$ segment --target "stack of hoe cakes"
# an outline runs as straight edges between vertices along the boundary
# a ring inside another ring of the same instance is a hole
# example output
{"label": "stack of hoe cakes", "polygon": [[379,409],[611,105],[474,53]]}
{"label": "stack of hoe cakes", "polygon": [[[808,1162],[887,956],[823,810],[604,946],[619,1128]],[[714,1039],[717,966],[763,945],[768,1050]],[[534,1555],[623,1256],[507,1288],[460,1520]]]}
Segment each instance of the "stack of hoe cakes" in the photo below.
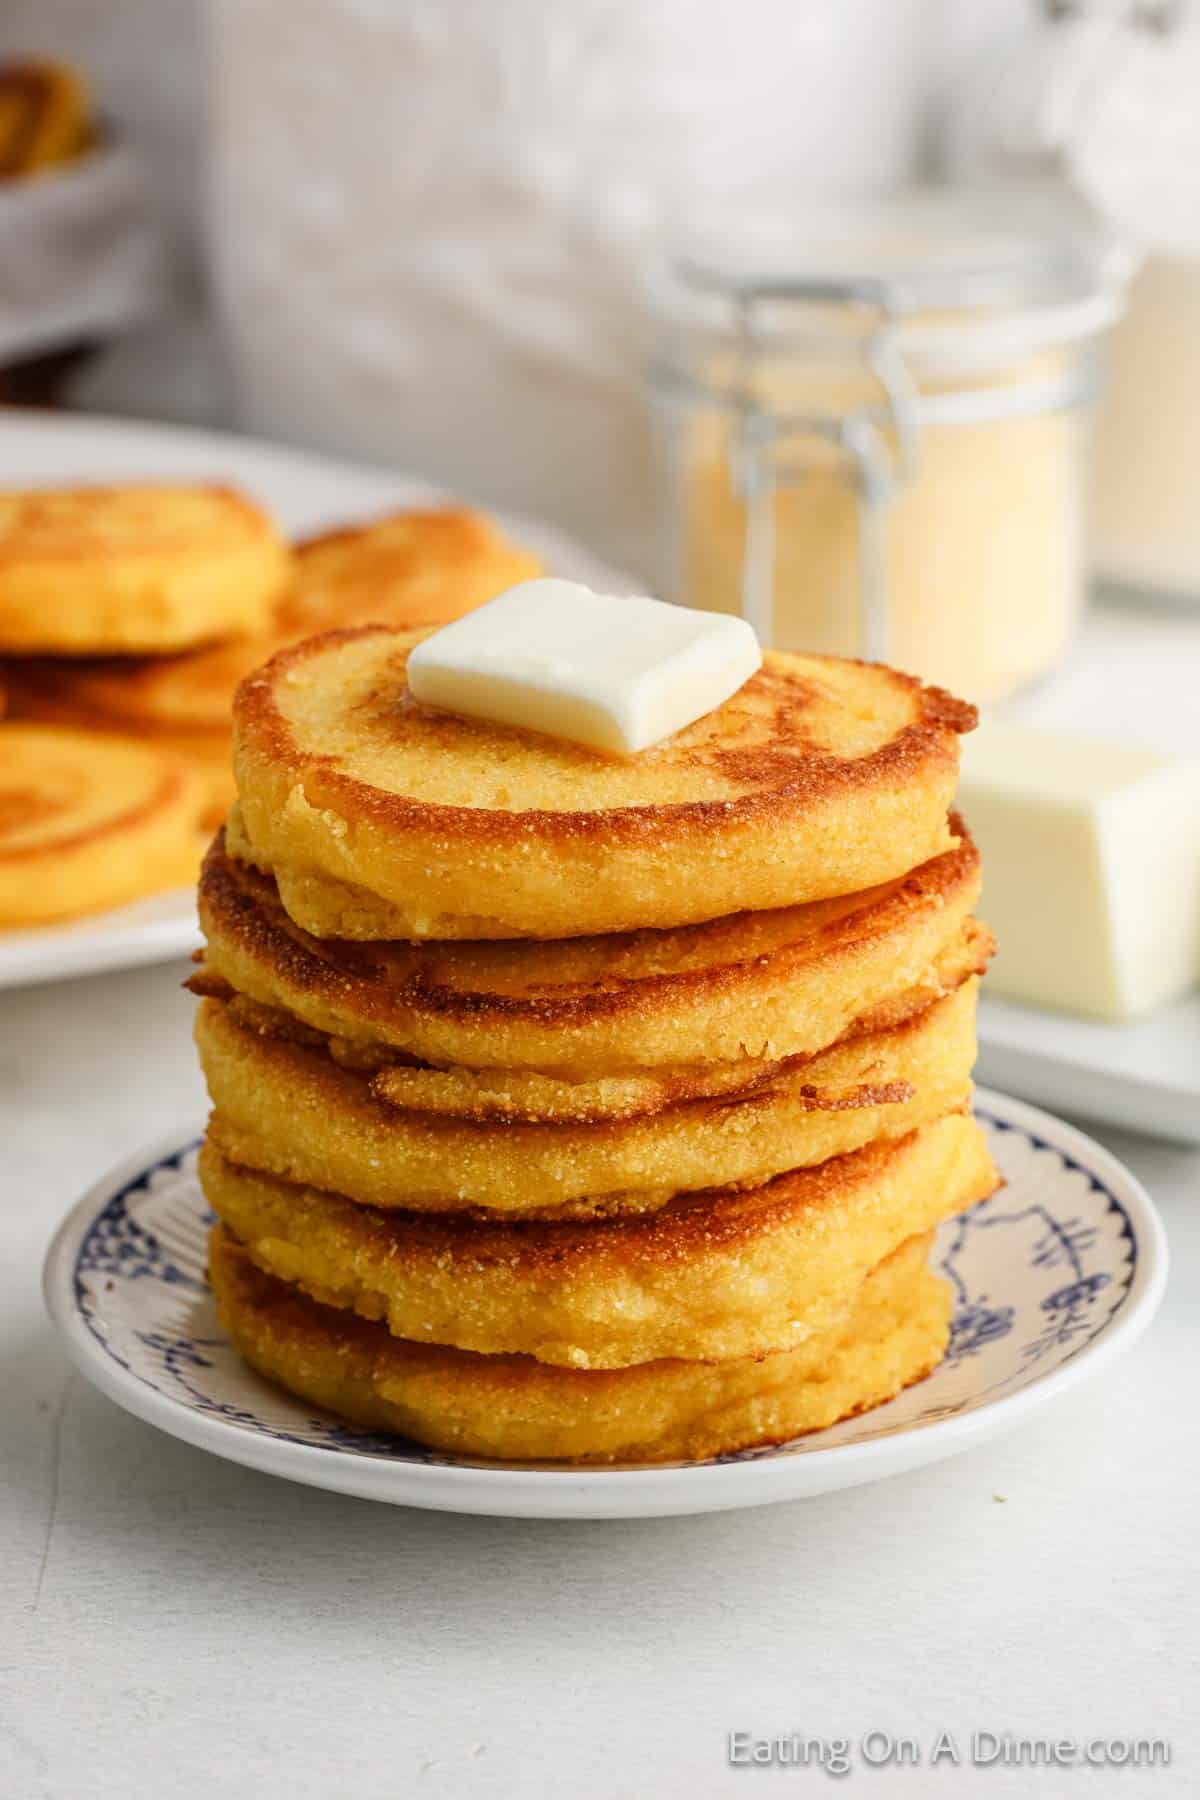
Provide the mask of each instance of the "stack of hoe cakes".
{"label": "stack of hoe cakes", "polygon": [[774,653],[733,699],[664,743],[629,760],[421,707],[406,689],[406,655],[421,635],[371,627],[317,637],[278,656],[239,690],[234,734],[238,803],[204,866],[197,1036],[213,1107],[200,1170],[214,1211],[210,1275],[223,1322],[243,1356],[266,1377],[351,1421],[472,1457],[585,1461],[691,1459],[789,1438],[883,1402],[936,1366],[947,1344],[950,1294],[927,1262],[937,1224],[992,1192],[998,1180],[970,1106],[977,982],[992,944],[972,914],[981,881],[975,848],[950,810],[968,707],[883,667]]}
{"label": "stack of hoe cakes", "polygon": [[[537,558],[511,543],[485,514],[460,506],[398,512],[287,545],[262,510],[228,490],[139,487],[0,494],[0,650],[17,651],[7,671],[13,713],[24,719],[122,740],[179,762],[199,781],[206,840],[234,798],[230,761],[231,705],[239,682],[280,649],[317,631],[379,620],[411,628],[446,621],[539,572]],[[198,845],[185,879],[194,880]],[[119,582],[123,605],[111,603]]]}
{"label": "stack of hoe cakes", "polygon": [[172,745],[132,732],[118,736],[94,728],[91,718],[30,705],[28,686],[34,669],[61,670],[66,680],[103,659],[125,670],[146,659],[171,663],[262,630],[288,577],[288,552],[268,516],[242,496],[224,487],[145,485],[0,491],[0,653],[10,660],[2,675],[14,721],[0,723],[0,929],[40,925],[191,883],[213,821],[205,820],[207,792],[203,774]]}

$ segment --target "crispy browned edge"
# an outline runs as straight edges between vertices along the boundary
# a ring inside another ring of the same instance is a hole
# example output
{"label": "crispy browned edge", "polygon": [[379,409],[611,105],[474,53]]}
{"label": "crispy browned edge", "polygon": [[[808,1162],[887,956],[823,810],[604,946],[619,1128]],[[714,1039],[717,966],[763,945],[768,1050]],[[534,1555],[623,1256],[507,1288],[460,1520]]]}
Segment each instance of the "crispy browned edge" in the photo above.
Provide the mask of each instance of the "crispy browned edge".
{"label": "crispy browned edge", "polygon": [[[128,492],[130,488],[161,491],[164,495],[185,492],[202,492],[226,501],[231,523],[235,516],[242,527],[237,542],[255,539],[275,540],[279,534],[269,514],[235,486],[220,482],[157,482],[150,480],[116,484],[75,484],[26,490],[4,487],[3,492],[96,500],[101,505]],[[0,563],[39,562],[88,560],[98,553],[94,541],[64,533],[61,540],[52,547],[41,543],[33,553],[22,544],[20,530],[7,536],[0,531]],[[155,535],[147,544],[134,540],[106,548],[105,555],[117,558],[168,555],[180,548],[194,550],[197,542],[191,533]],[[202,550],[211,548],[206,537]]]}
{"label": "crispy browned edge", "polygon": [[[388,832],[512,842],[535,836],[561,841],[587,839],[614,842],[663,836],[665,826],[702,830],[785,819],[845,788],[910,782],[921,766],[956,759],[955,736],[975,728],[977,709],[942,690],[882,665],[859,663],[913,696],[919,716],[873,753],[853,760],[814,755],[800,771],[739,799],[563,812],[536,809],[514,812],[437,804],[385,791],[329,766],[327,759],[308,755],[299,747],[275,700],[275,685],[298,666],[342,645],[374,636],[413,645],[428,634],[372,625],[321,633],[281,652],[241,683],[234,700],[235,730],[271,764],[299,781],[307,772],[319,773],[323,788],[341,804],[347,817],[366,818]],[[775,676],[787,653],[767,652],[773,663],[751,678],[751,684]],[[778,760],[767,747],[760,755],[764,774],[776,772]]]}
{"label": "crispy browned edge", "polygon": [[[976,960],[953,989],[907,1014],[882,1024],[869,1017],[857,1020],[832,1044],[759,1064],[750,1062],[742,1085],[723,1087],[714,1093],[699,1091],[684,1078],[659,1077],[661,1090],[654,1098],[617,1112],[583,1115],[563,1120],[504,1110],[456,1113],[413,1106],[393,1099],[378,1076],[387,1074],[389,1063],[363,1069],[334,1062],[327,1035],[304,1025],[285,1012],[247,1001],[226,984],[193,977],[183,984],[203,999],[228,1008],[235,1026],[243,1033],[325,1055],[342,1076],[357,1076],[374,1099],[404,1117],[478,1132],[482,1138],[499,1126],[525,1126],[565,1137],[593,1130],[603,1133],[636,1126],[670,1113],[684,1116],[720,1112],[735,1104],[752,1108],[770,1106],[779,1083],[831,1052],[867,1036],[883,1037],[897,1047],[924,1028],[927,1013],[984,970],[994,947],[990,932],[982,927]],[[810,1084],[793,1090],[793,1098],[809,1111],[835,1112],[907,1102],[916,1091],[907,1079],[883,1082],[866,1080],[833,1096]],[[434,1067],[402,1054],[395,1060],[395,1067]]]}
{"label": "crispy browned edge", "polygon": [[[541,1024],[577,1025],[603,1017],[616,1018],[638,1012],[649,998],[664,1005],[671,994],[728,992],[740,982],[756,984],[762,981],[762,956],[702,969],[659,973],[624,982],[604,993],[588,983],[577,995],[527,998],[459,990],[416,973],[409,981],[380,980],[371,945],[331,939],[321,944],[297,927],[282,928],[267,918],[258,900],[274,891],[271,878],[228,859],[221,830],[206,855],[198,893],[202,923],[219,915],[220,926],[246,954],[277,969],[287,984],[336,999],[366,1022],[402,1009],[439,1017],[478,1021],[489,1016],[531,1020]],[[952,813],[950,823],[961,839],[954,848],[913,870],[881,905],[869,935],[880,935],[931,891],[943,897],[977,877],[979,854],[961,819]],[[777,979],[795,963],[863,939],[866,910],[842,915],[818,940],[808,940],[801,951],[782,951],[770,960]],[[702,934],[710,928],[702,924],[673,929]],[[434,945],[439,960],[447,960],[447,945]]]}
{"label": "crispy browned edge", "polygon": [[[295,1351],[363,1352],[376,1364],[380,1353],[446,1377],[458,1370],[490,1374],[506,1384],[520,1384],[528,1398],[540,1383],[560,1393],[565,1387],[600,1398],[620,1390],[630,1378],[686,1366],[672,1358],[616,1369],[577,1369],[542,1363],[525,1354],[490,1355],[389,1337],[381,1325],[311,1299],[307,1294],[259,1268],[245,1246],[227,1228],[217,1223],[209,1233],[207,1273],[220,1316],[236,1338],[247,1319],[257,1326],[267,1318],[276,1337],[281,1326]],[[689,1461],[700,1462],[735,1448],[765,1447],[793,1442],[807,1432],[728,1437],[689,1450]],[[945,1354],[945,1333],[941,1347],[927,1361],[901,1378],[893,1393],[884,1393],[848,1408],[838,1422],[856,1418],[926,1378]],[[626,1461],[623,1456],[582,1454],[557,1460],[565,1467],[603,1466]],[[295,1393],[283,1377],[271,1375],[267,1378],[287,1392]]]}
{"label": "crispy browned edge", "polygon": [[[755,1242],[809,1215],[825,1214],[834,1222],[854,1189],[873,1185],[891,1159],[905,1156],[913,1149],[919,1130],[900,1139],[875,1143],[811,1167],[788,1171],[757,1187],[704,1189],[677,1196],[657,1211],[579,1219],[518,1218],[497,1223],[468,1212],[431,1214],[360,1207],[333,1195],[358,1215],[372,1236],[385,1241],[399,1255],[421,1252],[451,1259],[463,1258],[474,1268],[489,1265],[555,1272],[567,1278],[572,1264],[669,1267],[713,1251],[728,1252]],[[286,1188],[313,1185],[288,1182],[285,1177],[246,1168],[246,1176]],[[204,1154],[217,1157],[238,1171],[243,1168],[211,1144]],[[989,1194],[1001,1184],[998,1174]],[[987,1197],[980,1193],[970,1206]]]}

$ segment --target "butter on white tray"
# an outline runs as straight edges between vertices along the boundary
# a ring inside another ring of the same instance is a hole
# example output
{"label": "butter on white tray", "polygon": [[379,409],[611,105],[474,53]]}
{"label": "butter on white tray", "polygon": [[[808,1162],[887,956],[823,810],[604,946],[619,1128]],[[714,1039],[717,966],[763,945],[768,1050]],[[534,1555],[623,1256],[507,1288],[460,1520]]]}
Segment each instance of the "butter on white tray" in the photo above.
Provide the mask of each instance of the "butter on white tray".
{"label": "butter on white tray", "polygon": [[525,581],[434,633],[415,648],[408,661],[408,686],[418,701],[470,716],[566,739],[597,750],[630,756],[661,741],[727,701],[761,667],[761,650],[751,625],[739,618],[682,608],[649,598],[600,595],[577,583],[558,579]]}
{"label": "butter on white tray", "polygon": [[960,804],[982,854],[984,876],[983,914],[997,934],[1000,949],[988,979],[990,993],[1097,1019],[1124,1020],[1151,1011],[1200,983],[1200,765],[1071,733],[988,723],[964,743]]}

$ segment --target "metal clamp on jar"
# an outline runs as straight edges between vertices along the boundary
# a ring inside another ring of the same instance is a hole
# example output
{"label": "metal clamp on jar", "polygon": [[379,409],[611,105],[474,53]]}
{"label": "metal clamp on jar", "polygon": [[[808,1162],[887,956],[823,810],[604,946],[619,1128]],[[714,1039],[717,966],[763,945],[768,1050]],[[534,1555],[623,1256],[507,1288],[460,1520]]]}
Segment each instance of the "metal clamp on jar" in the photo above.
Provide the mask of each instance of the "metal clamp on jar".
{"label": "metal clamp on jar", "polygon": [[1086,441],[1101,335],[1120,311],[1121,296],[1084,233],[979,222],[1003,203],[949,194],[927,195],[804,224],[802,253],[780,254],[778,233],[758,230],[692,244],[663,261],[651,286],[658,341],[651,371],[669,492],[670,539],[663,587],[688,605],[745,614],[767,644],[885,660],[984,703],[1003,697],[1056,667],[1068,647],[1084,601]]}

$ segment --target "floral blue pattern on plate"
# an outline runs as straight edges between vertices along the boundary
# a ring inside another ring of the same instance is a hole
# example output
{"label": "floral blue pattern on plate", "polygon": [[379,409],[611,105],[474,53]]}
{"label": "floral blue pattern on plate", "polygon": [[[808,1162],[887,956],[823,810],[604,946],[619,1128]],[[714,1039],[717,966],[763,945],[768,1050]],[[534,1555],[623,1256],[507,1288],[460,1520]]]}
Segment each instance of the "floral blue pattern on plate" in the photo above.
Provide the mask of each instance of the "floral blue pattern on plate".
{"label": "floral blue pattern on plate", "polygon": [[948,1356],[931,1376],[887,1405],[820,1433],[699,1464],[585,1469],[488,1463],[442,1454],[403,1440],[359,1432],[271,1387],[242,1364],[219,1328],[204,1278],[205,1240],[211,1220],[195,1177],[195,1136],[185,1136],[134,1159],[88,1195],[59,1231],[46,1262],[47,1302],[81,1370],[121,1404],[167,1430],[231,1459],[310,1483],[406,1504],[536,1516],[632,1516],[750,1505],[850,1485],[930,1462],[1008,1427],[1134,1338],[1161,1298],[1167,1257],[1160,1224],[1140,1185],[1113,1157],[1074,1129],[1002,1096],[981,1093],[976,1104],[1006,1183],[994,1197],[942,1227],[933,1257],[954,1288],[955,1308]]}

